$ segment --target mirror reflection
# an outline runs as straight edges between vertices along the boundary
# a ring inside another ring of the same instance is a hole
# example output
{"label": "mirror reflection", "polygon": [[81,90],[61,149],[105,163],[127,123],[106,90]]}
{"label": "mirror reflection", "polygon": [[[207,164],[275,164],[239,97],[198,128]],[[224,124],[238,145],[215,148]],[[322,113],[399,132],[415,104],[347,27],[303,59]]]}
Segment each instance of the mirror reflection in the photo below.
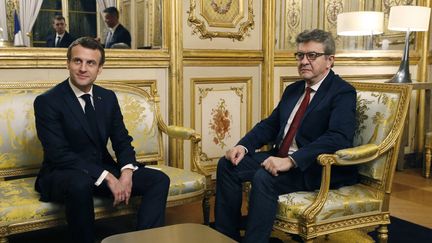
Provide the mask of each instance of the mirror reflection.
{"label": "mirror reflection", "polygon": [[[70,43],[70,39],[75,39],[82,36],[90,36],[99,39],[102,44],[110,43],[105,48],[112,48],[153,49],[161,48],[162,44],[162,0],[122,0],[118,1],[96,0],[44,0],[33,28],[32,37],[34,47],[67,47]],[[118,16],[116,13],[110,6],[118,10]]]}

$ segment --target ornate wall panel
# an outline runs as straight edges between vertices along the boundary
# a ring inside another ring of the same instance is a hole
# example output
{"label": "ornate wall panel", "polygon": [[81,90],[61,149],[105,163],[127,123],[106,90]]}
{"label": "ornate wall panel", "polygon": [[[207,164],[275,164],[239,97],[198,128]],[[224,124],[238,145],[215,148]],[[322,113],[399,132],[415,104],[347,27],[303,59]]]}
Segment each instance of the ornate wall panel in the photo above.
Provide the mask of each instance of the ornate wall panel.
{"label": "ornate wall panel", "polygon": [[187,1],[183,1],[183,29],[184,49],[240,49],[257,50],[262,48],[261,42],[262,34],[262,0],[191,0]]}
{"label": "ornate wall panel", "polygon": [[384,29],[385,31],[383,35],[374,38],[374,49],[380,48],[382,39],[388,39],[391,45],[391,49],[400,49],[400,44],[404,42],[404,33],[398,32],[388,31],[387,28],[389,11],[392,6],[403,5],[418,5],[418,1],[414,0],[383,0],[379,1],[355,0],[276,0],[276,4],[277,8],[276,13],[277,17],[276,44],[276,49],[283,50],[291,50],[295,49],[295,38],[297,34],[306,29],[321,28],[331,32],[336,38],[337,49],[342,50],[354,49],[361,50],[367,48],[367,42],[369,37],[345,37],[337,36],[336,29],[337,19],[337,15],[342,12],[361,11],[383,11],[385,14]]}
{"label": "ornate wall panel", "polygon": [[207,168],[211,171],[215,171],[217,163],[220,157],[224,155],[226,150],[234,146],[240,139],[251,127],[252,91],[252,77],[221,77],[219,78],[195,78],[191,79],[192,109],[191,117],[192,125],[202,136],[200,151],[201,156]]}
{"label": "ornate wall panel", "polygon": [[[198,35],[200,39],[225,38],[229,38],[235,40],[242,41],[249,32],[250,30],[254,28],[254,17],[253,0],[247,0],[247,2],[242,0],[190,0],[190,7],[188,13],[188,25],[192,27],[193,33]],[[212,27],[222,27],[224,30],[213,29]],[[244,7],[244,2],[246,3]]]}

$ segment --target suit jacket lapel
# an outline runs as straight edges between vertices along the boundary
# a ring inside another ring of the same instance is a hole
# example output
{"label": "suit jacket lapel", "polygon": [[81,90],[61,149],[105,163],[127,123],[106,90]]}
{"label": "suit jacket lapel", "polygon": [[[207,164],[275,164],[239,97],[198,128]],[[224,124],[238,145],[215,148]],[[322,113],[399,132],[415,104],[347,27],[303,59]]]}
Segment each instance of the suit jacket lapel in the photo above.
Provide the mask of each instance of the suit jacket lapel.
{"label": "suit jacket lapel", "polygon": [[67,80],[63,82],[63,89],[65,102],[78,121],[82,126],[89,137],[96,145],[98,144],[96,139],[91,131],[91,129],[83,110],[77,98],[72,90],[69,85],[68,80]]}
{"label": "suit jacket lapel", "polygon": [[331,82],[334,76],[334,73],[331,69],[329,73],[320,86],[318,90],[314,96],[311,102],[308,106],[303,118],[304,120],[310,112],[320,103],[327,93],[329,89]]}

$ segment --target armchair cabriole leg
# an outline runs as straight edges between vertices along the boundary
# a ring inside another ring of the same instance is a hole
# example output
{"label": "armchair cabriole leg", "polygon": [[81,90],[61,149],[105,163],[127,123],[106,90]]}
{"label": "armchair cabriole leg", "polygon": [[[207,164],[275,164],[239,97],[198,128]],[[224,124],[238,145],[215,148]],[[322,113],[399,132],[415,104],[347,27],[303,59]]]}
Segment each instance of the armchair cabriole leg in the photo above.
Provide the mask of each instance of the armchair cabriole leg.
{"label": "armchair cabriole leg", "polygon": [[204,225],[209,225],[210,206],[210,202],[209,201],[210,197],[212,194],[211,190],[207,190],[205,193],[202,203],[203,215],[204,221]]}
{"label": "armchair cabriole leg", "polygon": [[425,168],[424,175],[427,179],[428,178],[430,177],[431,163],[431,148],[427,147],[426,149],[425,147]]}
{"label": "armchair cabriole leg", "polygon": [[388,239],[388,230],[387,225],[380,225],[380,226],[377,231],[378,231],[378,241],[381,243],[387,243]]}

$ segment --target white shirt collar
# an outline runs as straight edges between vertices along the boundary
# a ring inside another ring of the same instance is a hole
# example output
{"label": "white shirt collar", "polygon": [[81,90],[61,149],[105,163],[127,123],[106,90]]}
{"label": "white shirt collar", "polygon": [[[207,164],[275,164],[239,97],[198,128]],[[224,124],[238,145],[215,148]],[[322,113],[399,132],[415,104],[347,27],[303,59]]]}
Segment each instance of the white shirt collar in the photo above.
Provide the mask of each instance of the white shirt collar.
{"label": "white shirt collar", "polygon": [[[323,77],[324,78],[315,84],[309,87],[315,92],[317,92],[317,91],[322,83],[328,75],[330,72],[330,70],[328,70],[327,74]],[[306,87],[308,87],[307,83],[305,83]]]}
{"label": "white shirt collar", "polygon": [[69,84],[76,97],[79,98],[83,95],[86,94],[90,94],[91,97],[93,97],[93,87],[92,85],[90,91],[86,93],[82,91],[73,84],[70,80],[70,79],[69,77],[68,82]]}
{"label": "white shirt collar", "polygon": [[57,33],[56,34],[56,38],[60,37],[60,39],[64,37],[63,36],[65,35],[65,33],[61,34],[61,35]]}
{"label": "white shirt collar", "polygon": [[108,28],[111,33],[113,34],[118,26],[121,24],[119,23],[112,28]]}

